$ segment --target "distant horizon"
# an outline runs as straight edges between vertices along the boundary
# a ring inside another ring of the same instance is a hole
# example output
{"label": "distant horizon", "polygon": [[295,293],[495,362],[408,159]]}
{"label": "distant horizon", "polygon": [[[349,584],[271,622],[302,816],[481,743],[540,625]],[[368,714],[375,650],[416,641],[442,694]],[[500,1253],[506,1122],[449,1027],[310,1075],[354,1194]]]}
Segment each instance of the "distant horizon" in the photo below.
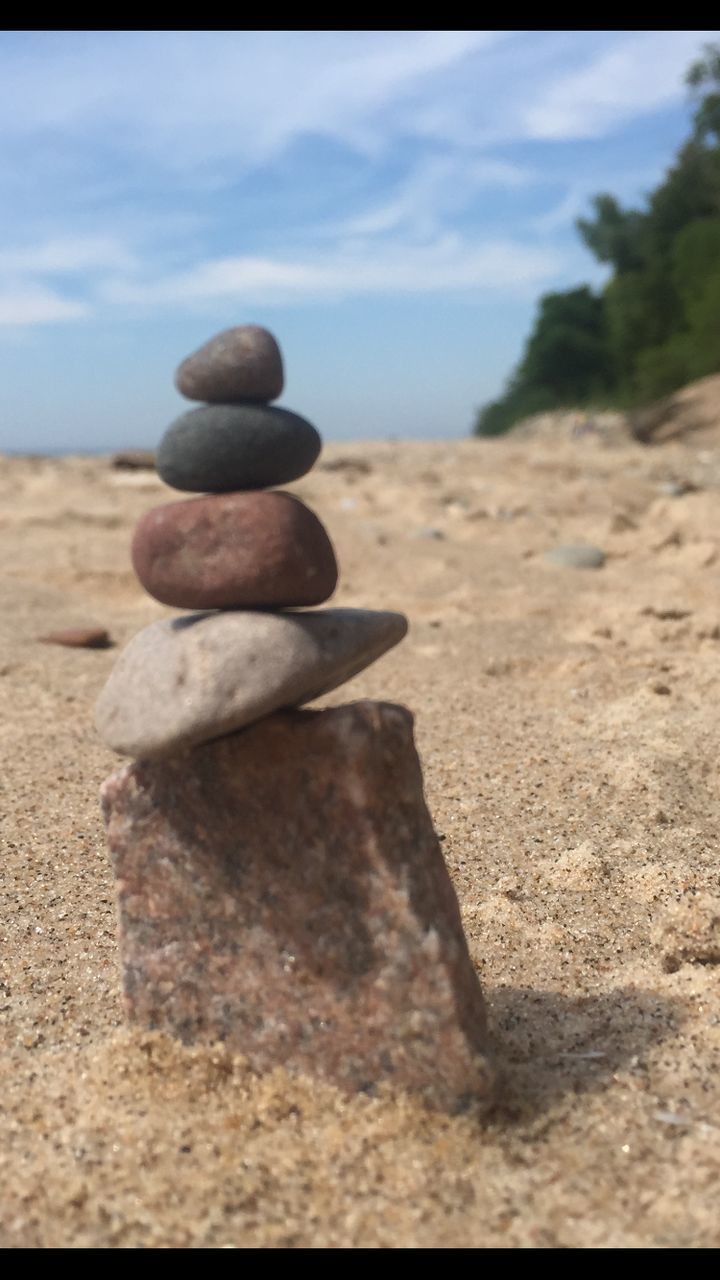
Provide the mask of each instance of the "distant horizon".
{"label": "distant horizon", "polygon": [[6,193],[0,213],[0,452],[57,456],[154,447],[171,421],[191,407],[173,388],[177,364],[216,332],[239,323],[262,323],[276,335],[285,359],[286,387],[278,402],[312,420],[327,441],[464,439],[481,405],[497,397],[521,355],[540,295],[586,283],[599,288],[609,275],[583,245],[573,225],[597,192],[610,191],[625,205],[638,205],[662,177],[690,130],[692,107],[682,79],[689,65],[720,32],[615,31],[199,32],[8,31],[0,34],[0,146]]}
{"label": "distant horizon", "polygon": [[[42,450],[8,449],[0,450],[0,457],[26,459],[54,459],[68,457],[83,457],[98,458],[135,452],[155,452],[154,446],[130,442],[121,446],[110,448],[66,448]],[[323,441],[323,450],[326,445],[352,447],[367,444],[440,444],[455,443],[468,439],[478,440],[480,438],[468,434],[467,436],[409,437],[386,437],[382,436]]]}

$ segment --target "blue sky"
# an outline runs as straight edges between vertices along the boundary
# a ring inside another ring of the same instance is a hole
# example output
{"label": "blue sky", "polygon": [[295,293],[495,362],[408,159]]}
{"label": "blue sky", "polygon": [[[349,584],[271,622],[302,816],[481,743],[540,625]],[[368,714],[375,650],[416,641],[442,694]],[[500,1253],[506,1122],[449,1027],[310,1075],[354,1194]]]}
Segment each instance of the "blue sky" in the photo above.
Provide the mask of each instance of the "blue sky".
{"label": "blue sky", "polygon": [[63,451],[154,444],[172,419],[191,405],[174,392],[172,375],[179,360],[220,329],[243,322],[263,323],[276,334],[286,359],[286,389],[280,402],[312,419],[326,439],[464,436],[479,405],[498,394],[522,350],[541,293],[605,278],[573,228],[599,190],[636,204],[656,184],[689,131],[691,108],[682,80],[689,62],[720,32],[276,31],[270,32],[0,32],[0,362],[0,450]]}

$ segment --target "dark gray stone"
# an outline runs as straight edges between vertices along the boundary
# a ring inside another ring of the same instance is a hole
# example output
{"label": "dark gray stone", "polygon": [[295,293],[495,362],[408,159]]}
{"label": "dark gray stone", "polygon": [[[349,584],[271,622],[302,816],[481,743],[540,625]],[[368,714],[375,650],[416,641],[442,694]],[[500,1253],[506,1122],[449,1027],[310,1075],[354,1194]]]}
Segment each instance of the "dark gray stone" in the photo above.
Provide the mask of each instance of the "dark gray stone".
{"label": "dark gray stone", "polygon": [[167,429],[158,447],[156,463],[158,473],[165,483],[182,491],[201,492],[224,492],[271,487],[298,479],[310,470],[319,455],[322,445],[319,433],[307,420],[289,410],[273,406],[246,403],[241,405],[203,407],[184,414]]}

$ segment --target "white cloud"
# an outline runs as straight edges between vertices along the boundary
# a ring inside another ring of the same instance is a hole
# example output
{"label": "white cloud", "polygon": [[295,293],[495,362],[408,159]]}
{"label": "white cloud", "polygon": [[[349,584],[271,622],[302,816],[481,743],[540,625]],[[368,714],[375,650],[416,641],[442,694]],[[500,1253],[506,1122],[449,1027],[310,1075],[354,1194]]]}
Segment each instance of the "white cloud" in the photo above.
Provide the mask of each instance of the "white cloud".
{"label": "white cloud", "polygon": [[527,226],[541,235],[550,234],[572,227],[578,217],[592,217],[593,211],[591,201],[600,192],[612,192],[620,203],[635,208],[642,208],[647,194],[661,181],[668,166],[660,159],[656,163],[624,169],[617,168],[611,172],[603,170],[586,173],[577,180],[566,175],[563,184],[565,188],[562,194],[551,207],[527,220]]}
{"label": "white cloud", "polygon": [[585,188],[580,190],[572,186],[554,206],[542,214],[531,219],[533,228],[541,233],[552,232],[569,225],[583,212],[587,212],[588,196],[595,193],[597,184],[593,184],[591,191]]}
{"label": "white cloud", "polygon": [[294,137],[319,133],[371,151],[384,139],[377,115],[446,70],[503,39],[503,33],[471,31],[321,32],[175,32],[44,32],[17,48],[16,41],[0,52],[0,133],[19,138],[42,134],[88,140],[103,135],[110,148],[150,154],[166,168],[229,158],[254,163],[279,153]]}
{"label": "white cloud", "polygon": [[311,301],[344,296],[430,293],[446,290],[473,291],[534,288],[550,279],[562,268],[562,258],[556,251],[505,241],[472,244],[449,234],[426,246],[350,244],[313,259],[286,260],[251,256],[234,256],[202,262],[187,271],[176,273],[146,284],[133,283],[120,279],[106,284],[102,296],[116,304],[169,305],[206,301],[223,297],[268,304],[299,300]]}
{"label": "white cloud", "polygon": [[21,248],[0,250],[0,272],[8,274],[46,275],[83,273],[101,268],[119,270],[131,269],[135,264],[134,256],[115,238],[96,236],[64,236]]}
{"label": "white cloud", "polygon": [[492,157],[474,157],[461,153],[434,157],[420,162],[388,200],[331,228],[338,235],[377,235],[400,229],[422,235],[436,233],[448,216],[466,208],[480,190],[490,188],[517,189],[532,182],[535,175],[525,167]]}
{"label": "white cloud", "polygon": [[49,158],[60,143],[83,151],[92,146],[172,172],[179,182],[190,173],[233,173],[277,158],[295,140],[321,135],[372,155],[411,139],[449,143],[471,152],[487,142],[600,136],[620,123],[682,98],[682,74],[705,40],[717,39],[718,32],[326,31],[219,31],[13,32],[0,41],[0,141],[46,142]]}
{"label": "white cloud", "polygon": [[38,285],[0,290],[0,326],[11,326],[24,327],[76,320],[86,318],[91,312],[91,308],[84,303],[63,298],[53,291]]}
{"label": "white cloud", "polygon": [[[451,291],[536,290],[565,271],[570,257],[524,239],[565,235],[590,194],[603,187],[588,158],[581,170],[560,169],[558,140],[602,137],[623,124],[683,98],[682,72],[713,32],[486,32],[470,31],[112,32],[9,32],[0,38],[0,161],[12,179],[1,229],[22,227],[28,241],[0,250],[3,324],[78,319],[92,307],[194,305],[224,297],[267,303],[349,296]],[[88,303],[64,297],[49,286],[68,275]],[[556,206],[543,212],[538,201],[549,188]],[[607,189],[623,188],[619,169]],[[320,135],[333,145],[313,149]],[[517,199],[482,193],[517,192]],[[39,182],[48,196],[38,207]]]}
{"label": "white cloud", "polygon": [[651,113],[684,97],[683,75],[690,61],[697,56],[701,43],[717,36],[714,32],[682,31],[658,31],[620,35],[617,45],[603,52],[593,60],[541,88],[522,116],[522,122],[529,137],[546,140],[600,137],[635,116]]}

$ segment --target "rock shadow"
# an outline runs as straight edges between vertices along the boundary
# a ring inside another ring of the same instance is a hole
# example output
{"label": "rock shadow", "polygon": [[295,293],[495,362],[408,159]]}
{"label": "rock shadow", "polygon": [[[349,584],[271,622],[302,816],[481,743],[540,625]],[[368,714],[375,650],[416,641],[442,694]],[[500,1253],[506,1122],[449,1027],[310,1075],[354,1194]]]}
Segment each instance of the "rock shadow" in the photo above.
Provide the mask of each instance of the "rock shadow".
{"label": "rock shadow", "polygon": [[538,1117],[566,1096],[601,1091],[608,1086],[617,1071],[635,1064],[641,1069],[643,1056],[656,1044],[675,1032],[683,1020],[684,1005],[650,990],[624,986],[596,995],[568,996],[555,991],[502,987],[486,991],[490,1028],[502,1080],[494,1120],[509,1123],[525,1123]]}

